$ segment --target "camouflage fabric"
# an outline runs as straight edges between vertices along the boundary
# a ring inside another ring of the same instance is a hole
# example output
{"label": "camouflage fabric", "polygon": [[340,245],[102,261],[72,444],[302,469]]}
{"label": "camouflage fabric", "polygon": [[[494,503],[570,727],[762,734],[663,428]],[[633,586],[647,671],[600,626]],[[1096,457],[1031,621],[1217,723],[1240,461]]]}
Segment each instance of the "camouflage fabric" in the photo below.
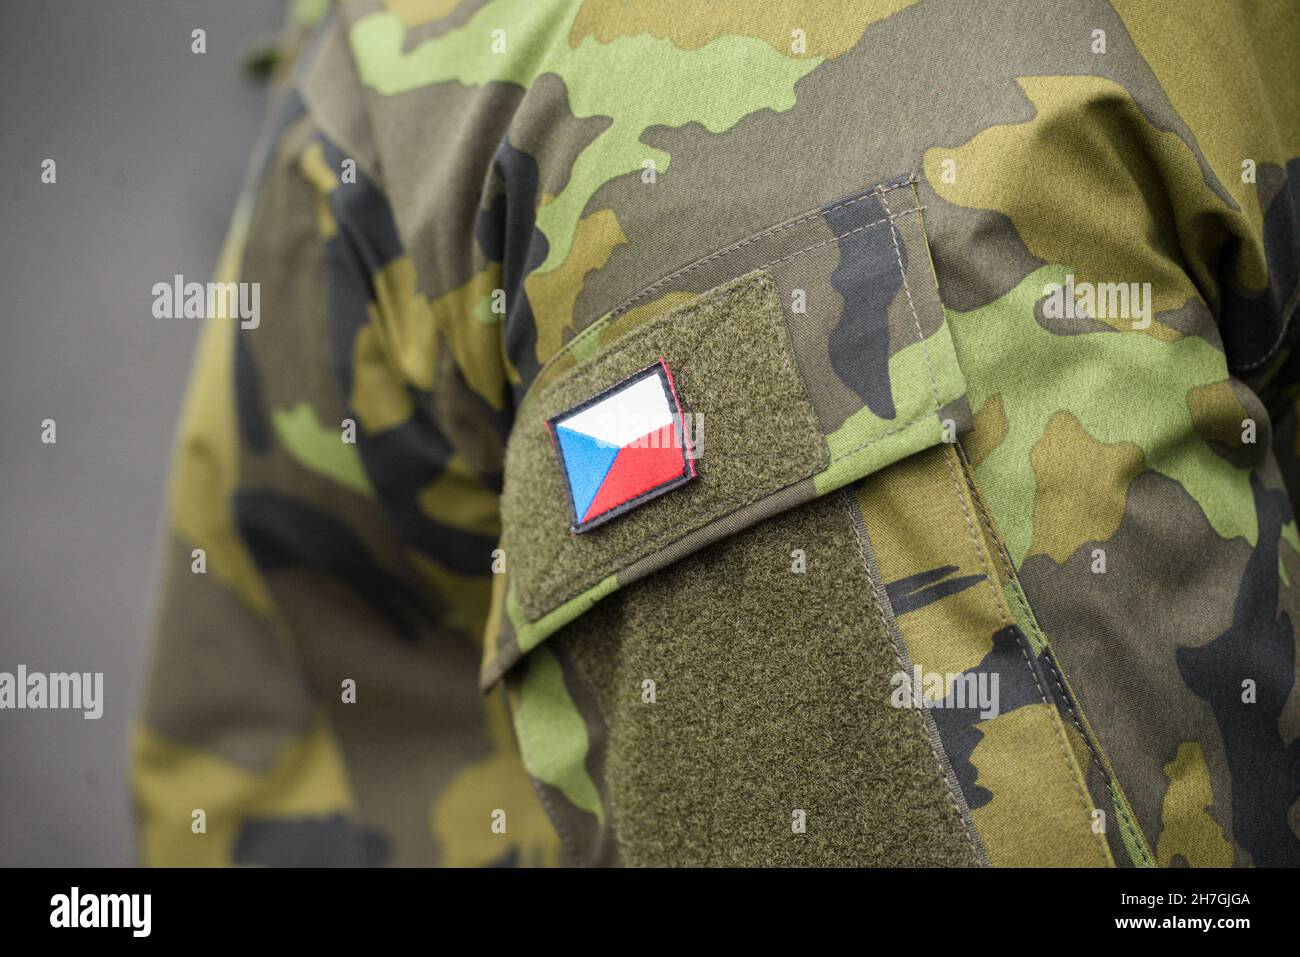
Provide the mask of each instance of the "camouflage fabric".
{"label": "camouflage fabric", "polygon": [[[1299,589],[1300,373],[1300,12],[1292,2],[1155,4],[1126,0],[980,5],[958,0],[690,3],[671,0],[361,0],[298,6],[279,100],[234,219],[218,278],[261,284],[261,325],[208,319],[178,437],[156,654],[135,756],[143,854],[152,863],[873,864],[1184,866],[1300,865],[1300,698],[1294,625]],[[545,420],[663,358],[697,424],[698,478],[581,536],[570,533],[568,501]]]}

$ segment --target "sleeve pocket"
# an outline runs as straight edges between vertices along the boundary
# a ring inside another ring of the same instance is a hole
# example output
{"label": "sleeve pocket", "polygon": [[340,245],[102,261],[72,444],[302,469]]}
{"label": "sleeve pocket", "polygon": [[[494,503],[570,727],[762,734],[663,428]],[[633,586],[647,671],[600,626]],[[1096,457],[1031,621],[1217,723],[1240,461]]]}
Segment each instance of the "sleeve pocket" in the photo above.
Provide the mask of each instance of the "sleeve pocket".
{"label": "sleeve pocket", "polygon": [[[489,688],[523,655],[614,591],[720,539],[957,435],[971,424],[962,377],[936,287],[913,177],[904,177],[828,204],[747,237],[655,281],[578,335],[542,369],[522,405],[508,443],[501,508],[505,573],[497,576],[480,682]],[[698,473],[693,480],[579,536],[572,532],[569,494],[547,421],[661,360],[670,368]]]}

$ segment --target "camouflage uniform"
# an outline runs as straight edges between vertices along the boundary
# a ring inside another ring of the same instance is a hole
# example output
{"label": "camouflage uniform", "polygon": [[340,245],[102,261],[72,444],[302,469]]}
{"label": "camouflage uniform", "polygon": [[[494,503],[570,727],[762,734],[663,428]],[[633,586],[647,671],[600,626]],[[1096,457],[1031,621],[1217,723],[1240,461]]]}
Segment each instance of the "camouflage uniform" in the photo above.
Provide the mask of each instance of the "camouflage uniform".
{"label": "camouflage uniform", "polygon": [[[1127,0],[1009,4],[935,0],[697,3],[684,0],[362,0],[322,14],[297,58],[234,222],[218,278],[261,283],[261,327],[209,320],[178,439],[156,657],[135,758],[144,855],[153,862],[1075,865],[1079,866],[1300,864],[1300,700],[1294,630],[1300,555],[1293,505],[1300,463],[1296,310],[1300,264],[1300,13],[1294,3]],[[571,534],[565,488],[545,421],[662,357],[700,424],[698,478],[587,533]],[[945,675],[926,707],[895,707],[898,675]],[[957,694],[997,678],[996,715]],[[207,834],[191,834],[192,809],[206,809]],[[1085,298],[1050,308],[1061,285]]]}

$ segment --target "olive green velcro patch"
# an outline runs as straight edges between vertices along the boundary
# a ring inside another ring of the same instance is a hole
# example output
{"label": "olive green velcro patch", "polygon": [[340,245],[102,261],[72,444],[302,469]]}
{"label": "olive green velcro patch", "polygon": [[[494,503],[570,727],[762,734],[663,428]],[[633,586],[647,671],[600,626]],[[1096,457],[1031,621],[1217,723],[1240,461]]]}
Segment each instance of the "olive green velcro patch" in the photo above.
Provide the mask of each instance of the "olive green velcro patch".
{"label": "olive green velcro patch", "polygon": [[[682,307],[659,316],[531,396],[522,408],[508,448],[502,501],[503,543],[519,608],[531,622],[604,579],[699,528],[826,468],[829,452],[799,378],[775,284],[766,271],[757,271],[710,291]],[[673,371],[675,386],[691,418],[685,429],[696,457],[698,479],[579,537],[570,531],[569,497],[545,421],[662,358]]]}
{"label": "olive green velcro patch", "polygon": [[[974,866],[980,860],[918,710],[891,705],[892,679],[902,669],[855,538],[851,515],[839,494],[820,498],[739,532],[613,594],[552,636],[548,644],[565,667],[570,684],[599,709],[588,723],[604,729],[585,765],[602,775],[608,823],[621,860],[631,866]],[[664,608],[682,609],[665,629]]]}

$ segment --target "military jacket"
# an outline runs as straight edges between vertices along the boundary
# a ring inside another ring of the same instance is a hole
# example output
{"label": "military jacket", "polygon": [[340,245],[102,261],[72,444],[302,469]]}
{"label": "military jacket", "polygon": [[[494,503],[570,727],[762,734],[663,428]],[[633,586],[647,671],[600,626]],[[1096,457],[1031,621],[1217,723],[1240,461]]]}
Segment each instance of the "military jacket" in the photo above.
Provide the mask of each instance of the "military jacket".
{"label": "military jacket", "polygon": [[259,286],[260,323],[208,317],[177,438],[153,665],[133,753],[142,855],[151,863],[1097,866],[1300,864],[1300,690],[1297,686],[1297,306],[1300,269],[1300,8],[1289,2],[854,0],[701,3],[672,0],[367,0],[295,4],[271,115],[214,278]]}

